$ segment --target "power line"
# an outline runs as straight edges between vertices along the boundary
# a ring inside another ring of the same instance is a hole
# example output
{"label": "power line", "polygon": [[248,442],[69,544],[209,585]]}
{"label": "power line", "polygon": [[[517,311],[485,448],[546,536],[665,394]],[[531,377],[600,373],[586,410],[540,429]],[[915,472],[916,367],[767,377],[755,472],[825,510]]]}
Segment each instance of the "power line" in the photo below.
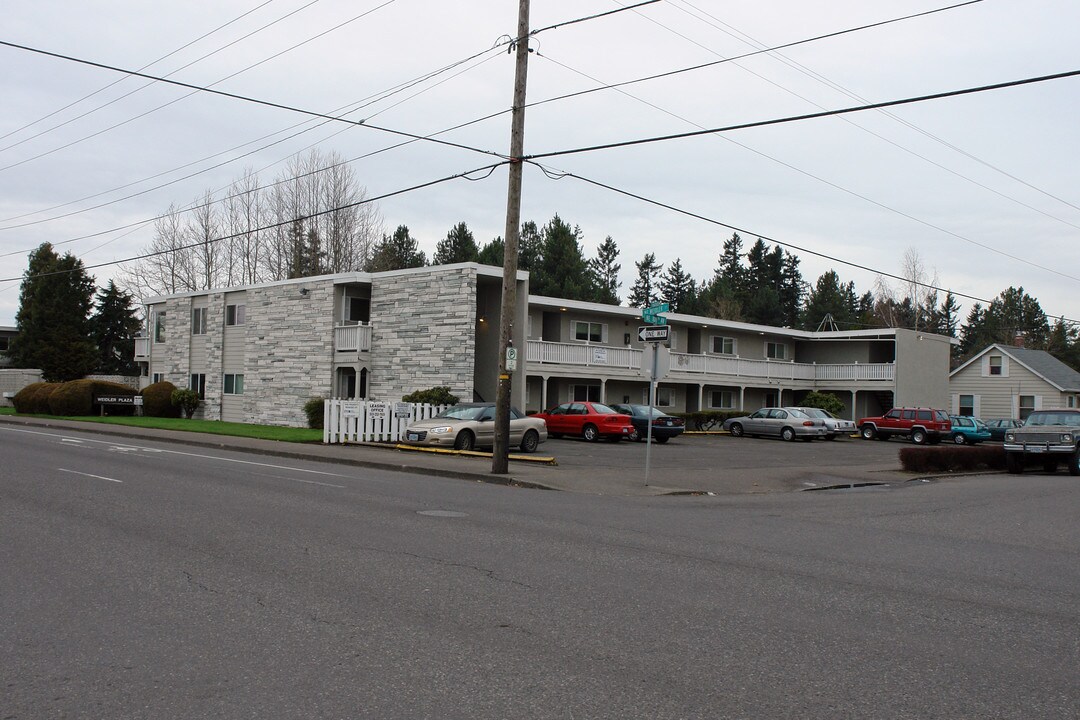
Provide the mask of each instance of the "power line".
{"label": "power line", "polygon": [[[754,236],[779,246],[818,257],[850,267],[938,292],[950,293],[955,296],[981,303],[990,304],[991,300],[941,287],[936,285],[904,277],[787,242],[783,241],[688,210],[596,180],[574,173],[549,169],[527,157],[525,161],[535,165],[551,179],[560,180],[564,178],[571,178],[668,210],[749,236]],[[1063,322],[1080,326],[1080,320],[1075,320],[1061,316],[1047,314],[1048,317],[1060,317]]]}
{"label": "power line", "polygon": [[1067,78],[1080,75],[1080,70],[1064,72],[1012,81],[895,100],[806,114],[680,133],[584,147],[567,150],[538,153],[526,156],[522,160],[531,160],[640,145],[744,129],[769,126],[896,106],[990,91]]}
{"label": "power line", "polygon": [[[83,266],[85,270],[89,270],[133,262],[236,238],[254,233],[263,232],[313,218],[356,207],[441,184],[456,179],[483,179],[491,175],[498,166],[508,164],[511,160],[502,160],[498,162],[411,186],[354,202],[263,226],[188,244],[118,260]],[[67,273],[67,270],[22,277],[6,278],[0,279],[0,283],[13,282]],[[483,178],[468,178],[467,176],[487,171]]]}

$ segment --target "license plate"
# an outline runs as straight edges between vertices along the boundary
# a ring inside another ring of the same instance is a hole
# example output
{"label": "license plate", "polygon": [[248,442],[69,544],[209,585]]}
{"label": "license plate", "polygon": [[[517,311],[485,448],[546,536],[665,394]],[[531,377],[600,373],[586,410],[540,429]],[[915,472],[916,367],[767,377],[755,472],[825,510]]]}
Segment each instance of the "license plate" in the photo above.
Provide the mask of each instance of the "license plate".
{"label": "license plate", "polygon": [[1036,453],[1040,453],[1044,451],[1044,448],[1040,446],[1035,446],[1027,448],[1029,452]]}
{"label": "license plate", "polygon": [[410,433],[407,435],[407,439],[411,441],[417,441],[419,438],[418,434],[414,433]]}

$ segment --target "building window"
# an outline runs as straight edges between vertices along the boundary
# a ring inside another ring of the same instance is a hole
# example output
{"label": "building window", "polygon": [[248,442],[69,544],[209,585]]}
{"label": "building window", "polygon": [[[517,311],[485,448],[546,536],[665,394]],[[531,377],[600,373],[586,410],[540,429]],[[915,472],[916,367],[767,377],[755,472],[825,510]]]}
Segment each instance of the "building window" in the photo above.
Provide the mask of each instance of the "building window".
{"label": "building window", "polygon": [[712,352],[715,354],[734,355],[736,352],[736,343],[734,338],[718,336],[712,336]]}
{"label": "building window", "polygon": [[192,335],[201,335],[206,334],[207,328],[207,308],[192,308],[192,322],[191,331]]}
{"label": "building window", "polygon": [[1030,414],[1035,410],[1035,396],[1029,395],[1020,395],[1018,404],[1019,406],[1019,412],[1018,416],[1021,421],[1025,421]]}
{"label": "building window", "polygon": [[231,304],[226,306],[226,326],[232,326],[245,324],[246,319],[246,305],[242,304]]}
{"label": "building window", "polygon": [[165,342],[165,326],[166,312],[160,312],[155,315],[154,322],[154,343],[161,343]]}
{"label": "building window", "polygon": [[573,385],[571,388],[571,400],[578,402],[582,402],[586,401],[593,402],[601,402],[601,389],[600,385]]}
{"label": "building window", "polygon": [[960,395],[959,397],[958,414],[962,416],[975,416],[974,403],[974,395]]}
{"label": "building window", "polygon": [[782,343],[768,342],[766,344],[766,355],[767,359],[786,360],[786,345]]}
{"label": "building window", "polygon": [[[656,386],[656,407],[670,407],[674,406],[675,394],[673,388]],[[643,389],[643,398],[642,402],[647,405],[649,402],[649,388]]]}
{"label": "building window", "polygon": [[244,388],[244,374],[224,374],[223,392],[227,395],[238,395],[243,394]]}
{"label": "building window", "polygon": [[579,341],[594,343],[602,343],[603,341],[605,326],[601,323],[578,321],[574,323],[575,331],[575,339]]}
{"label": "building window", "polygon": [[156,383],[163,382],[165,378],[163,373],[156,372],[152,374],[152,383]]}
{"label": "building window", "polygon": [[1070,395],[1067,399],[1067,408],[1076,408],[1077,406],[1076,400],[1077,400],[1076,396]]}
{"label": "building window", "polygon": [[6,351],[10,348],[9,341],[9,336],[0,336],[0,351]]}
{"label": "building window", "polygon": [[1003,358],[1000,356],[989,356],[989,374],[993,376],[1001,376],[1003,373]]}
{"label": "building window", "polygon": [[196,391],[200,399],[205,399],[206,375],[201,373],[197,374],[190,374],[189,389]]}
{"label": "building window", "polygon": [[729,409],[734,408],[734,395],[733,391],[721,390],[719,391],[711,391],[710,396],[710,408]]}

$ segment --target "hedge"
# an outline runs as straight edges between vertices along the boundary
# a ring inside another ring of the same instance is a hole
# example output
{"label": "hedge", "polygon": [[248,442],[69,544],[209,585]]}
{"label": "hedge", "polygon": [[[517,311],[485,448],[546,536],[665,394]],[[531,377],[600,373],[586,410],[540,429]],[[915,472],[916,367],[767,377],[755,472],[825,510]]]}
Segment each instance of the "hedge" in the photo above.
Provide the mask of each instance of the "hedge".
{"label": "hedge", "polygon": [[[94,397],[98,395],[125,395],[132,396],[137,393],[129,386],[107,381],[83,379],[63,383],[48,396],[49,413],[53,415],[66,416],[87,416],[95,414]],[[114,406],[109,408],[109,414],[133,414],[133,407]]]}
{"label": "hedge", "polygon": [[1005,453],[1002,445],[979,445],[977,446],[936,446],[930,447],[922,446],[902,448],[899,452],[900,465],[906,470],[916,472],[957,472],[987,470],[1005,470]]}
{"label": "hedge", "polygon": [[143,415],[153,417],[159,417],[180,418],[181,408],[172,404],[172,393],[177,389],[175,385],[166,380],[146,386],[141,392],[143,399]]}
{"label": "hedge", "polygon": [[13,402],[16,412],[26,414],[50,414],[48,399],[52,392],[59,388],[62,383],[54,383],[38,382],[26,386],[15,395]]}

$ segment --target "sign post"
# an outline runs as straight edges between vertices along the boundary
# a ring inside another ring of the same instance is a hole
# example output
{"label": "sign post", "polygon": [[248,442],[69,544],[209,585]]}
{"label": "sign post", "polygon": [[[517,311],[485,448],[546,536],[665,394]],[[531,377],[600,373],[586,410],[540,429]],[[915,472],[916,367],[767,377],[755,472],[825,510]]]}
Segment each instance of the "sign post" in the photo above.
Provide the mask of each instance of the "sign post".
{"label": "sign post", "polygon": [[661,343],[669,339],[669,328],[665,326],[643,326],[638,328],[638,336],[640,340],[650,343],[651,348],[647,353],[643,364],[642,373],[650,382],[648,409],[646,447],[645,474],[645,486],[649,486],[649,478],[651,462],[652,432],[652,415],[656,400],[656,389],[657,381],[667,376],[670,369],[670,350]]}

